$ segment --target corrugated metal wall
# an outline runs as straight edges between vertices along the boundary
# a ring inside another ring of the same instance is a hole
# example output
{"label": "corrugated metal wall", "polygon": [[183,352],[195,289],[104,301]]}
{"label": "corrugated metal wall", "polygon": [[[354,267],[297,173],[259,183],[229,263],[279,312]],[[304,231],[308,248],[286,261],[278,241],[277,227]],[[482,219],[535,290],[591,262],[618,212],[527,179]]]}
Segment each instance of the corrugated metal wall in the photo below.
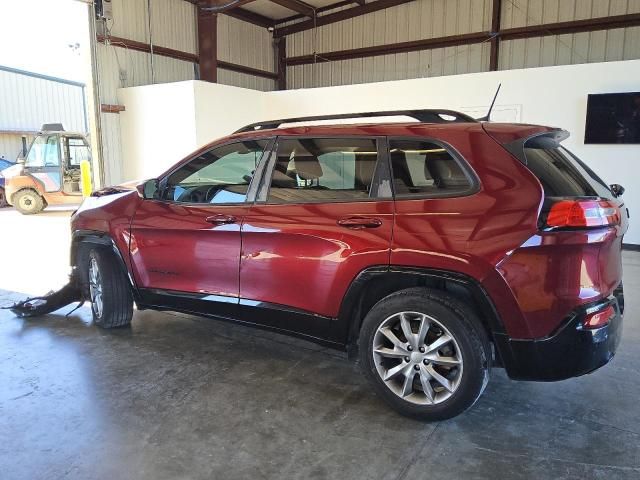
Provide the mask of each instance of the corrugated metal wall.
{"label": "corrugated metal wall", "polygon": [[[501,42],[499,69],[507,69],[636,59],[640,57],[640,27],[563,35]],[[502,28],[508,28],[610,16],[631,13],[640,13],[640,0],[503,0]]]}
{"label": "corrugated metal wall", "polygon": [[[10,134],[4,134],[0,133],[0,157],[3,157],[8,160],[15,161],[18,157],[22,150],[22,135]],[[34,137],[30,135],[26,135],[28,148]]]}
{"label": "corrugated metal wall", "polygon": [[[287,36],[288,57],[491,30],[492,0],[418,0],[406,4]],[[479,72],[489,70],[490,43],[481,44],[291,67],[287,69],[288,88],[306,88]],[[501,42],[499,68],[504,69],[640,58],[640,27],[624,29]],[[640,12],[640,0],[502,0],[502,28],[521,26]],[[221,14],[218,18],[218,53],[221,60],[273,72],[275,58],[271,36],[267,30]],[[116,88],[152,84],[150,54],[99,44],[98,53],[101,103],[116,104]],[[157,45],[192,53],[197,53],[196,7],[183,0],[151,0],[153,42]],[[114,21],[107,23],[111,35],[149,43],[149,28],[147,20],[147,0],[113,0]],[[118,115],[102,114],[107,178],[109,182],[120,181],[121,163]],[[191,62],[154,55],[154,81],[158,83],[193,79],[197,75]],[[274,90],[276,81],[220,69],[217,76],[220,83],[264,91]]]}
{"label": "corrugated metal wall", "polygon": [[[196,79],[196,66],[188,61],[178,60],[155,54],[153,58],[153,80],[150,54],[112,45],[97,44],[97,55],[100,104],[117,104],[117,88]],[[218,50],[220,59],[239,64],[274,72],[274,54],[270,35],[267,30],[220,14],[218,18]],[[195,6],[183,0],[151,0],[151,29],[153,44],[193,54],[197,54],[197,31]],[[113,0],[113,20],[106,23],[108,33],[113,36],[150,44],[147,0]],[[123,172],[121,147],[119,118],[117,114],[100,113],[105,171],[105,183],[112,184],[127,180],[122,177]],[[274,80],[218,69],[219,83],[264,91],[273,90],[276,86]]]}
{"label": "corrugated metal wall", "polygon": [[[490,30],[492,1],[488,0],[419,0],[375,13],[287,36],[287,56],[296,56],[392,43]],[[288,67],[288,88],[298,88],[339,85],[487,71],[489,67],[489,44],[483,44],[309,65]],[[619,60],[640,58],[640,27],[501,42],[499,68],[506,69]],[[640,12],[640,0],[502,0],[502,28],[575,20]]]}
{"label": "corrugated metal wall", "polygon": [[0,131],[38,131],[44,123],[62,123],[67,130],[86,132],[84,97],[84,85],[71,82],[64,83],[50,79],[20,73],[11,69],[0,69]]}
{"label": "corrugated metal wall", "polygon": [[[97,44],[98,83],[100,104],[117,104],[117,88],[146,85],[152,84],[151,54],[140,52],[112,45]],[[151,0],[151,28],[153,44],[191,53],[197,53],[197,39],[195,33],[195,6],[183,0]],[[147,0],[112,0],[113,20],[107,22],[106,26],[110,35],[146,43],[150,43],[148,19]],[[123,168],[122,163],[119,115],[111,113],[100,113],[101,124],[105,181],[108,185],[126,180],[122,177]],[[153,82],[158,83],[191,80],[195,78],[195,68],[193,63],[161,56],[153,55]]]}
{"label": "corrugated metal wall", "polygon": [[[420,0],[359,17],[287,36],[287,56],[295,56],[356,48],[490,30],[491,14],[491,0]],[[339,85],[476,72],[488,69],[489,45],[485,44],[440,49],[326,63],[288,67],[288,88],[296,88]]]}
{"label": "corrugated metal wall", "polygon": [[[265,29],[225,15],[218,15],[218,59],[271,72],[275,72],[275,55],[272,45],[271,34]],[[270,91],[275,89],[275,81],[270,79],[230,71],[218,68],[218,81],[223,84],[264,91]]]}
{"label": "corrugated metal wall", "polygon": [[[275,69],[271,36],[266,29],[220,14],[218,20],[218,59],[271,72]],[[183,0],[151,0],[151,28],[153,44],[193,54],[197,54],[197,34],[195,6]],[[112,45],[98,44],[99,64],[101,68],[101,90],[103,94],[103,103],[115,103],[115,88],[126,87],[151,84],[151,54],[134,51]],[[113,0],[113,21],[107,22],[108,33],[113,36],[150,44],[147,10],[147,0]],[[157,83],[195,79],[195,69],[191,62],[154,55],[154,79]],[[220,83],[265,91],[275,89],[275,81],[220,69],[218,73]]]}

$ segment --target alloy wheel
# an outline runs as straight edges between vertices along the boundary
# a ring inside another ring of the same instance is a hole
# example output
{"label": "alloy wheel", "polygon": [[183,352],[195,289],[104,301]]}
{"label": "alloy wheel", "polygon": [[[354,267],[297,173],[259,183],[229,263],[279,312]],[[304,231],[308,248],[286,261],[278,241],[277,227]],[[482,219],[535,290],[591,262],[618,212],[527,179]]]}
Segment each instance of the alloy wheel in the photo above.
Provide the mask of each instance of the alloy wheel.
{"label": "alloy wheel", "polygon": [[422,405],[430,405],[442,403],[452,396],[459,386],[463,373],[463,360],[461,351],[455,338],[444,325],[431,316],[418,312],[400,312],[390,316],[381,323],[374,336],[372,349],[374,364],[381,381],[397,396],[411,403]]}
{"label": "alloy wheel", "polygon": [[90,261],[89,270],[89,276],[90,298],[96,317],[101,318],[103,311],[103,291],[101,275],[96,258],[92,257]]}

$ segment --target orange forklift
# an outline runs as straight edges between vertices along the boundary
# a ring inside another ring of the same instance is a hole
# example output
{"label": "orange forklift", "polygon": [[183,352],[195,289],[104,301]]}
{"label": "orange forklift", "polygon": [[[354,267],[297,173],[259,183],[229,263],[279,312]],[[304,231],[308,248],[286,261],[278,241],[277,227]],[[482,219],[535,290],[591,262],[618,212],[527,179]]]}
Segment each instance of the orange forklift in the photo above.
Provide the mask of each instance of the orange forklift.
{"label": "orange forklift", "polygon": [[65,131],[61,124],[45,124],[32,143],[25,158],[18,160],[18,164],[4,171],[6,200],[24,215],[40,213],[46,206],[80,204],[83,198],[83,177],[85,188],[87,183],[90,191],[90,149],[85,134]]}

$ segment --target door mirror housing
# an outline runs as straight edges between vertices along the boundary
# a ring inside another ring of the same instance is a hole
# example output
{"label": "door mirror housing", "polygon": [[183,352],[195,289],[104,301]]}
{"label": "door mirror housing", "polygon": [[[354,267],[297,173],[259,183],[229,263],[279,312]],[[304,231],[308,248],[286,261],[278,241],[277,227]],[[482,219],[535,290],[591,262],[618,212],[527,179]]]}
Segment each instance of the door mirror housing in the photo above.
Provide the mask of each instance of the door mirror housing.
{"label": "door mirror housing", "polygon": [[623,195],[625,189],[622,185],[618,184],[610,184],[610,189],[612,193],[615,197],[619,197]]}
{"label": "door mirror housing", "polygon": [[152,199],[156,198],[159,184],[158,179],[150,179],[136,186],[137,191],[139,196],[144,199]]}

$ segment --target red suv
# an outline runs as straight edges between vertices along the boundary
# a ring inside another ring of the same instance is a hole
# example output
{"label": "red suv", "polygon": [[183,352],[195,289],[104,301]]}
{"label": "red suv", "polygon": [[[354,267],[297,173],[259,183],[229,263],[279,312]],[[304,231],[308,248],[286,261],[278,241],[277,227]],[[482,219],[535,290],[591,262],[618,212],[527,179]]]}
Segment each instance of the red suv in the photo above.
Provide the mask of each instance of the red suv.
{"label": "red suv", "polygon": [[610,361],[619,343],[623,309],[621,246],[629,216],[620,199],[621,186],[607,186],[594,172],[559,143],[569,135],[560,129],[532,125],[480,123],[460,113],[440,109],[331,117],[409,115],[419,122],[280,127],[284,124],[330,117],[287,119],[251,125],[194,153],[160,176],[131,190],[117,187],[97,192],[72,216],[74,283],[91,301],[95,323],[106,328],[129,325],[134,302],[138,309],[170,310],[233,320],[298,336],[359,355],[361,365],[374,390],[399,413],[429,420],[449,418],[472,406],[487,385],[491,366],[502,366],[513,379],[552,381],[589,373]]}

